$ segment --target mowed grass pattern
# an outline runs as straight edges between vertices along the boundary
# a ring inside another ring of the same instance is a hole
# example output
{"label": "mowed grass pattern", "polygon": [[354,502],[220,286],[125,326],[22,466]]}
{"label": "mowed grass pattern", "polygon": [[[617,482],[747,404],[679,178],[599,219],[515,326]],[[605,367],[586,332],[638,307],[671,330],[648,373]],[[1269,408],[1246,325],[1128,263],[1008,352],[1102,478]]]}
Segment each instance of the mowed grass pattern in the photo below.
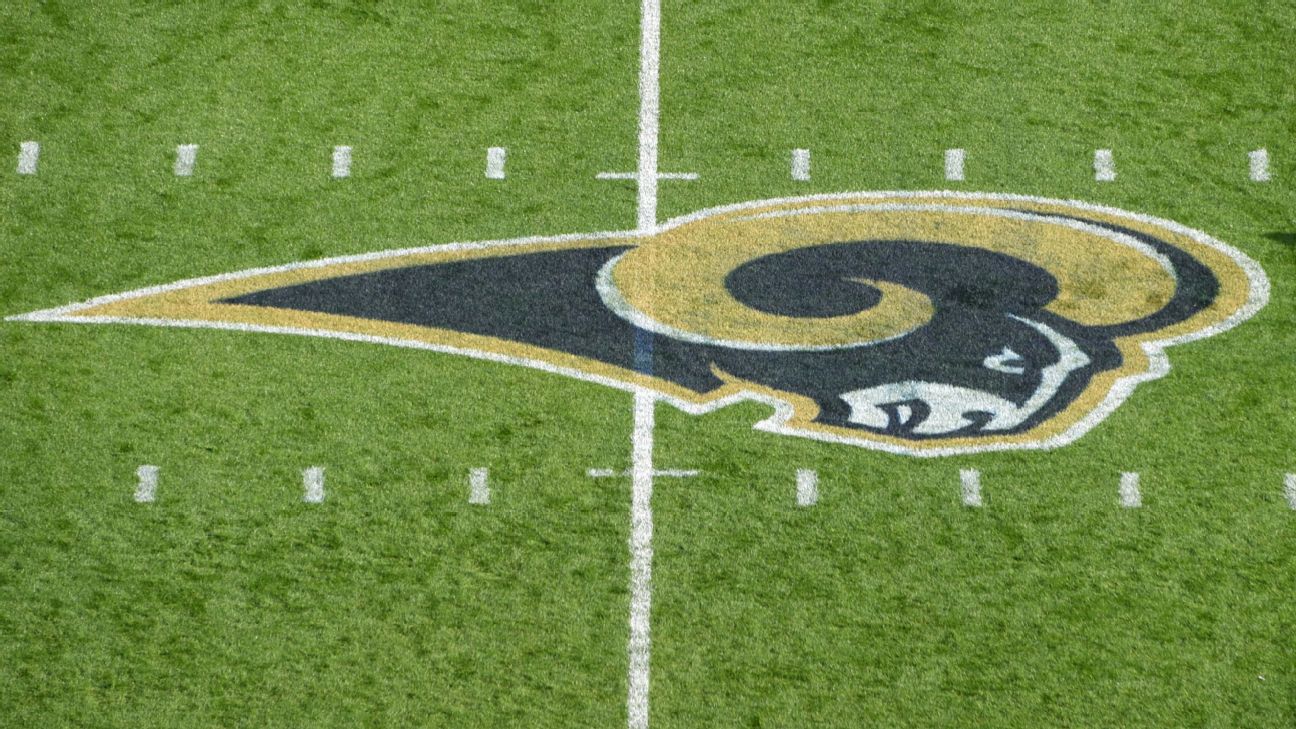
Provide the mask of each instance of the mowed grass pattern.
{"label": "mowed grass pattern", "polygon": [[[701,477],[657,482],[652,726],[1291,726],[1296,720],[1295,524],[1281,493],[1294,424],[1295,126],[1293,11],[1267,3],[1129,6],[998,3],[664,3],[662,168],[702,174],[698,182],[662,182],[662,215],[776,195],[879,189],[965,189],[1076,198],[1174,219],[1241,248],[1264,267],[1274,287],[1270,306],[1233,332],[1170,350],[1172,376],[1140,387],[1127,404],[1080,441],[1060,451],[917,460],[750,431],[769,410],[748,404],[696,418],[658,407],[657,466],[702,469]],[[410,350],[261,334],[5,323],[0,336],[0,726],[206,727],[251,726],[623,726],[630,486],[625,479],[586,479],[586,468],[629,465],[630,397],[539,372]],[[9,315],[180,278],[331,255],[464,240],[627,228],[634,223],[634,185],[593,179],[635,165],[638,3],[439,3],[435,7],[342,2],[226,4],[16,3],[0,11],[0,144],[43,143],[38,176],[0,171],[0,314]],[[162,466],[156,504],[130,502],[138,464]],[[986,507],[960,507],[958,469],[982,470]],[[326,466],[326,503],[302,504],[301,468]],[[820,504],[795,507],[795,469],[819,469]],[[491,468],[492,504],[468,506],[468,469]],[[1119,508],[1119,472],[1142,472],[1143,509]],[[943,149],[967,148],[967,183],[943,181]],[[193,178],[172,176],[176,144],[201,144]],[[812,181],[792,182],[787,165],[792,147],[813,150]],[[1248,181],[1246,152],[1269,148],[1273,182]],[[1093,149],[1114,149],[1118,181],[1093,182]],[[484,179],[486,147],[508,147],[507,180]],[[353,145],[352,178],[330,180],[330,150]]]}

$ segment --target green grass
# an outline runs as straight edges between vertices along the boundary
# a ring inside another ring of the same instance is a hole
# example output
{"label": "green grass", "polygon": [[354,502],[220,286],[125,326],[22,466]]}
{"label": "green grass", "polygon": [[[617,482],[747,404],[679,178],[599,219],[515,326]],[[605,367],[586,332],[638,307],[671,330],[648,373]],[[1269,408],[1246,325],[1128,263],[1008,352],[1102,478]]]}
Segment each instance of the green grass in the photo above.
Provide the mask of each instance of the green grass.
{"label": "green grass", "polygon": [[[1274,286],[1270,306],[1231,333],[1169,350],[1173,374],[1144,386],[1100,427],[1061,451],[918,460],[750,431],[767,409],[745,404],[697,418],[658,407],[657,465],[704,470],[699,478],[657,482],[652,683],[653,727],[1060,726],[1288,727],[1296,723],[1296,525],[1280,491],[1296,433],[1296,194],[1296,50],[1289,38],[1296,11],[1271,3],[1014,3],[666,2],[663,13],[662,169],[701,173],[699,182],[663,182],[662,216],[748,199],[817,192],[951,187],[1082,199],[1177,220],[1233,244],[1261,263]],[[631,402],[625,394],[543,373],[417,351],[311,339],[206,331],[0,323],[0,727],[624,726],[629,483],[585,478],[588,468],[627,466]],[[362,3],[104,2],[13,2],[0,15],[0,166],[0,316],[187,277],[338,254],[461,240],[626,228],[634,222],[634,189],[593,174],[632,169],[636,156],[638,2]],[[818,468],[824,497],[814,510],[792,507],[794,468]],[[157,504],[132,504],[133,470],[143,462],[162,466]],[[958,505],[958,468],[982,469],[986,509]],[[1144,509],[1120,510],[1115,485],[1122,470],[1143,473]],[[301,468],[327,466],[327,503],[301,504]],[[42,142],[40,175],[13,175],[11,157],[26,138]],[[491,467],[492,506],[467,506],[467,470]],[[1114,148],[1119,180],[1095,184],[1090,163],[1094,148]],[[941,179],[944,148],[968,149],[966,184]],[[1246,151],[1269,148],[1274,182],[1247,181]],[[788,180],[788,149],[813,149],[813,182]],[[354,145],[353,178],[327,178],[332,145]],[[171,176],[178,143],[201,144],[195,177]],[[507,180],[483,179],[485,147],[509,147]]]}

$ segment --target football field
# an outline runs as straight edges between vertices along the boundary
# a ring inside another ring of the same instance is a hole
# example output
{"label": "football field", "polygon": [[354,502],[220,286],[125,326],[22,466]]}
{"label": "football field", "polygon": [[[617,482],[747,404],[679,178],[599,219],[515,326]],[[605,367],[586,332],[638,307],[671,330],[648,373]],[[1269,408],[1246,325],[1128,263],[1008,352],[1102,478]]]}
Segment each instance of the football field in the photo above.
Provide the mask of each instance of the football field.
{"label": "football field", "polygon": [[1290,727],[1296,724],[1296,119],[1296,7],[1273,2],[984,2],[579,0],[13,1],[0,14],[0,264],[0,727],[650,727]]}

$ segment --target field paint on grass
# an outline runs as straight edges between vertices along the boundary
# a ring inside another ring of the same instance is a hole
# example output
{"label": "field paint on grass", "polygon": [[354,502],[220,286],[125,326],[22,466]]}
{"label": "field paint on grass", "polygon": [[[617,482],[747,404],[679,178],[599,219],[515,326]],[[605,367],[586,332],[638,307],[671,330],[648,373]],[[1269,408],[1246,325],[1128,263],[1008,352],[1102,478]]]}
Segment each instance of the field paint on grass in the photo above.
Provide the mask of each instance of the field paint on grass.
{"label": "field paint on grass", "polygon": [[344,145],[334,146],[332,160],[332,178],[346,178],[350,176],[352,157],[352,147]]}
{"label": "field paint on grass", "polygon": [[[596,174],[596,179],[603,180],[638,180],[639,174],[635,172],[620,173],[616,172],[601,172]],[[700,178],[698,173],[660,173],[656,176],[658,180],[679,180],[694,181]]]}
{"label": "field paint on grass", "polygon": [[321,503],[325,500],[324,483],[324,467],[309,467],[303,471],[303,483],[305,492],[303,499],[306,503]]}
{"label": "field paint on grass", "polygon": [[1285,476],[1285,484],[1284,489],[1286,498],[1289,506],[1292,510],[1296,510],[1296,473],[1287,473]]}
{"label": "field paint on grass", "polygon": [[965,149],[954,148],[956,149],[947,149],[945,153],[945,179],[951,181],[963,181],[965,177],[964,173]]}
{"label": "field paint on grass", "polygon": [[972,469],[960,469],[962,503],[966,507],[981,507],[983,504],[981,491],[980,474],[978,470]]}
{"label": "field paint on grass", "polygon": [[502,147],[490,147],[487,151],[487,160],[485,174],[486,178],[491,179],[505,179],[505,167],[507,151]]}
{"label": "field paint on grass", "polygon": [[17,165],[17,170],[18,174],[32,175],[36,174],[40,151],[40,146],[38,142],[32,141],[21,142]]}
{"label": "field paint on grass", "polygon": [[183,144],[177,146],[176,157],[174,165],[174,172],[175,176],[192,176],[196,161],[197,154],[199,147],[197,144]]}
{"label": "field paint on grass", "polygon": [[1114,181],[1116,178],[1116,174],[1112,150],[1108,149],[1099,149],[1094,151],[1094,168],[1096,181]]}
{"label": "field paint on grass", "polygon": [[1140,508],[1142,504],[1140,489],[1140,475],[1136,472],[1124,472],[1121,476],[1119,491],[1120,495],[1121,505],[1124,508]]}
{"label": "field paint on grass", "polygon": [[137,468],[136,474],[138,481],[134,496],[134,500],[138,503],[150,503],[155,500],[159,471],[159,467],[155,465],[142,465]]}
{"label": "field paint on grass", "polygon": [[791,155],[791,179],[799,181],[808,181],[811,179],[810,174],[810,149],[793,149]]}
{"label": "field paint on grass", "polygon": [[[651,235],[657,231],[658,151],[660,115],[660,34],[661,12],[660,0],[641,0],[640,73],[638,83],[640,106],[638,125],[638,164],[637,229],[640,234]],[[646,702],[642,726],[647,727]],[[629,726],[636,727],[633,714]]]}
{"label": "field paint on grass", "polygon": [[796,491],[797,505],[803,507],[815,505],[818,500],[818,475],[816,471],[811,469],[798,469],[796,477]]}
{"label": "field paint on grass", "polygon": [[[652,472],[653,477],[683,478],[699,476],[700,471],[693,469],[670,469],[658,470],[654,469]],[[633,476],[633,469],[627,471],[619,472],[613,469],[592,469],[587,469],[587,476],[591,478],[604,478]]]}
{"label": "field paint on grass", "polygon": [[637,391],[634,396],[632,447],[632,497],[630,550],[631,554],[630,603],[628,653],[629,661],[627,707],[629,729],[647,729],[649,716],[650,617],[651,610],[652,548],[653,525],[651,505],[653,486],[652,454],[654,439],[654,412],[656,397],[651,392]]}
{"label": "field paint on grass", "polygon": [[489,473],[487,468],[472,468],[469,475],[470,489],[469,504],[484,505],[490,503],[490,494],[488,480]]}
{"label": "field paint on grass", "polygon": [[1271,178],[1269,168],[1269,157],[1267,149],[1263,148],[1249,152],[1250,174],[1250,180],[1257,182],[1268,182]]}

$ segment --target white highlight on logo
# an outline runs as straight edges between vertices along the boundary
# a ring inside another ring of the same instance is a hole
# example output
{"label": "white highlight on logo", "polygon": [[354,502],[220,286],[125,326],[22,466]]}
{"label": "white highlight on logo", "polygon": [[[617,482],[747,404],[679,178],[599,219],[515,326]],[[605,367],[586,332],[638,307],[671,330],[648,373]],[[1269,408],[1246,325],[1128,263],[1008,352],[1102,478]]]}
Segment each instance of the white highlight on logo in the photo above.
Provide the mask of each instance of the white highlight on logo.
{"label": "white highlight on logo", "polygon": [[174,175],[183,177],[192,176],[196,162],[196,158],[199,147],[197,144],[182,144],[177,147],[176,157],[174,165]]}
{"label": "white highlight on logo", "polygon": [[40,146],[38,142],[32,141],[21,142],[17,165],[17,174],[32,175],[36,174],[40,151]]}
{"label": "white highlight on logo", "polygon": [[793,180],[802,181],[810,181],[810,149],[793,149],[791,159],[791,176]]}
{"label": "white highlight on logo", "polygon": [[963,181],[965,178],[964,172],[965,150],[960,148],[946,150],[945,155],[945,179],[951,181]]}
{"label": "white highlight on logo", "polygon": [[487,161],[485,175],[488,179],[505,179],[505,175],[506,149],[502,147],[490,147],[487,152]]}
{"label": "white highlight on logo", "polygon": [[1140,477],[1138,473],[1134,472],[1126,472],[1121,475],[1119,491],[1121,504],[1122,508],[1138,508],[1142,506],[1142,501],[1139,484],[1140,484]]}
{"label": "white highlight on logo", "polygon": [[155,465],[142,465],[137,468],[136,474],[138,481],[134,496],[135,503],[152,503],[155,499],[159,473],[159,467]]}
{"label": "white highlight on logo", "polygon": [[1285,495],[1289,505],[1292,510],[1296,510],[1296,473],[1287,473],[1285,476]]}
{"label": "white highlight on logo", "polygon": [[478,505],[485,505],[490,503],[490,492],[488,482],[488,468],[474,468],[470,470],[469,480],[470,486],[469,504]]}
{"label": "white highlight on logo", "polygon": [[798,469],[796,479],[796,492],[797,506],[806,507],[815,505],[818,500],[818,475],[816,471],[811,469]]}
{"label": "white highlight on logo", "polygon": [[983,366],[989,369],[1009,374],[1015,374],[1020,375],[1025,373],[1025,367],[1017,365],[1010,365],[1009,362],[1023,361],[1023,357],[1006,345],[999,354],[988,356],[983,361]]}
{"label": "white highlight on logo", "polygon": [[352,157],[352,147],[344,145],[334,146],[332,158],[332,178],[346,178],[350,176]]}
{"label": "white highlight on logo", "polygon": [[630,604],[628,654],[629,663],[627,705],[629,729],[647,729],[649,717],[650,630],[653,526],[651,504],[653,485],[652,453],[653,449],[655,395],[649,392],[637,391],[634,396],[634,422],[632,436],[632,495],[630,549]]}
{"label": "white highlight on logo", "polygon": [[972,469],[962,469],[960,472],[962,501],[963,505],[969,507],[981,507],[983,504],[981,492],[980,474],[978,470]]}
{"label": "white highlight on logo", "polygon": [[325,500],[324,483],[324,467],[309,467],[303,471],[303,482],[305,493],[303,498],[304,502],[314,504],[321,503]]}
{"label": "white highlight on logo", "polygon": [[1266,182],[1270,181],[1271,177],[1269,169],[1269,155],[1266,149],[1263,148],[1249,152],[1250,180],[1257,182]]}
{"label": "white highlight on logo", "polygon": [[1094,154],[1094,168],[1096,181],[1114,181],[1116,178],[1116,174],[1112,150],[1108,149],[1097,149]]}

